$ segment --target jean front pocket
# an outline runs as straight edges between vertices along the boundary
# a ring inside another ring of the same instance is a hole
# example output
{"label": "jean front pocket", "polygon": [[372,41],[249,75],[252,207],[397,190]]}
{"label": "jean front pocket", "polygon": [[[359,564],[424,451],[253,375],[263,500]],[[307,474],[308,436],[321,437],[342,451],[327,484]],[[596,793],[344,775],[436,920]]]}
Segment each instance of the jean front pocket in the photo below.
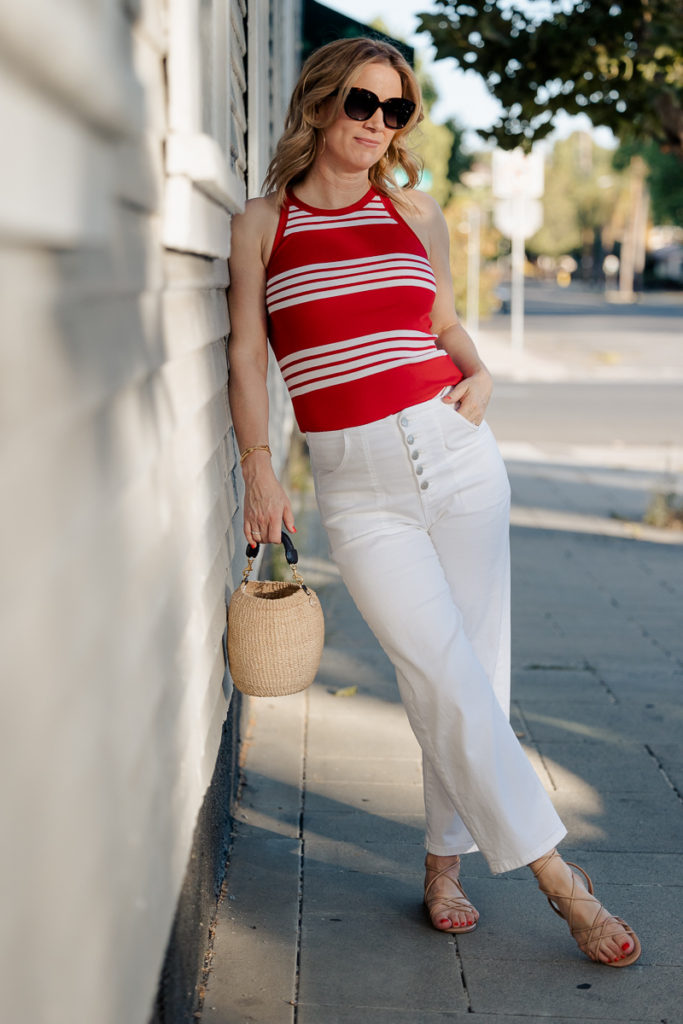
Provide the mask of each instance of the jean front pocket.
{"label": "jean front pocket", "polygon": [[[456,418],[465,425],[472,431],[477,432],[480,428],[481,424],[476,424],[459,412],[454,406],[450,406],[451,409]],[[450,408],[447,404],[445,408]]]}
{"label": "jean front pocket", "polygon": [[343,430],[319,432],[308,433],[306,437],[311,461],[311,466],[314,476],[319,479],[328,478],[344,467],[348,453],[347,432]]}
{"label": "jean front pocket", "polygon": [[469,443],[485,426],[485,421],[478,425],[469,420],[450,404],[441,403],[441,409],[439,418],[445,447],[449,449],[457,449]]}

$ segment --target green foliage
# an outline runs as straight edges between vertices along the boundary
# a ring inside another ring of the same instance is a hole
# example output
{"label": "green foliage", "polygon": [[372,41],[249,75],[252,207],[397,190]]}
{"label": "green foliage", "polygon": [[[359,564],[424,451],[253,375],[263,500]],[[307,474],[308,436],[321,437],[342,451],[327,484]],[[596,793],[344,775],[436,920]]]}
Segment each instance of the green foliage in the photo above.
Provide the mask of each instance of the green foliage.
{"label": "green foliage", "polygon": [[464,153],[462,147],[463,130],[452,120],[440,125],[431,120],[431,110],[439,95],[432,80],[418,59],[415,70],[422,92],[425,117],[411,137],[411,146],[423,162],[425,174],[422,187],[431,194],[443,208],[452,196],[454,186],[458,183],[461,174],[468,169],[472,161],[472,157]]}
{"label": "green foliage", "polygon": [[421,60],[416,58],[415,72],[419,82],[422,95],[423,105],[426,114],[428,115],[439,97],[436,87],[432,78],[425,70]]}
{"label": "green foliage", "polygon": [[[467,302],[467,271],[468,249],[470,242],[468,227],[468,208],[477,202],[481,205],[484,195],[476,196],[471,189],[467,191],[459,186],[443,212],[449,229],[450,243],[450,265],[456,308],[460,317],[465,317]],[[479,313],[483,318],[490,315],[500,306],[495,294],[495,289],[501,274],[493,261],[500,255],[501,245],[501,235],[486,219],[482,219],[480,238],[481,265],[479,283]]]}
{"label": "green foliage", "polygon": [[452,191],[452,184],[448,177],[449,161],[454,141],[452,133],[447,126],[433,123],[427,114],[411,140],[412,147],[424,164],[423,188],[431,194],[442,207],[448,202]]}
{"label": "green foliage", "polygon": [[430,116],[431,109],[438,98],[438,94],[433,81],[425,70],[421,61],[417,60],[415,70],[420,86],[423,98],[424,118],[420,125],[413,132],[410,141],[411,147],[423,162],[424,168],[423,187],[443,206],[449,199],[452,187],[448,177],[449,160],[454,140],[452,132],[445,126],[434,123]]}
{"label": "green foliage", "polygon": [[460,128],[452,118],[444,123],[453,136],[453,142],[449,158],[448,167],[448,179],[454,185],[458,183],[461,179],[462,174],[471,169],[474,158],[472,154],[465,151],[463,147],[463,143],[464,129]]}
{"label": "green foliage", "polygon": [[492,128],[479,133],[507,149],[521,144],[526,149],[553,129],[553,115],[562,109],[571,114],[586,112],[595,124],[609,126],[617,135],[656,140],[659,145],[683,156],[683,113],[680,90],[683,85],[683,19],[679,0],[578,0],[568,12],[564,0],[549,0],[543,6],[550,15],[545,21],[534,17],[535,4],[518,5],[508,0],[433,0],[439,10],[420,14],[421,27],[432,35],[438,58],[452,57],[460,67],[477,71],[505,109],[501,118]]}
{"label": "green foliage", "polygon": [[643,517],[644,523],[656,527],[682,530],[683,526],[683,503],[678,495],[674,492],[658,493],[654,494]]}
{"label": "green foliage", "polygon": [[[417,57],[414,69],[422,92],[424,119],[411,135],[410,146],[423,162],[424,172],[422,187],[431,194],[443,208],[452,195],[453,187],[458,181],[461,173],[469,167],[472,159],[462,152],[462,132],[452,120],[443,125],[431,121],[431,110],[439,97],[434,81],[424,68],[423,62]],[[377,18],[371,23],[373,29],[388,35],[388,28],[381,18]]]}
{"label": "green foliage", "polygon": [[673,154],[663,153],[655,143],[644,143],[629,142],[621,145],[614,154],[613,165],[618,170],[626,169],[633,156],[640,156],[645,160],[649,172],[647,181],[651,199],[651,219],[655,225],[673,225],[683,227],[683,176],[680,163]]}
{"label": "green foliage", "polygon": [[650,169],[648,181],[651,200],[651,213],[653,222],[658,225],[668,224],[683,227],[683,179],[680,163],[673,154],[664,153],[652,146],[651,152],[644,154]]}
{"label": "green foliage", "polygon": [[556,142],[546,163],[545,174],[545,190],[543,198],[544,216],[543,227],[526,243],[529,253],[555,256],[575,252],[593,244],[594,236],[611,220],[619,195],[619,176],[612,167],[612,152],[596,145],[587,132],[575,132],[566,139]]}

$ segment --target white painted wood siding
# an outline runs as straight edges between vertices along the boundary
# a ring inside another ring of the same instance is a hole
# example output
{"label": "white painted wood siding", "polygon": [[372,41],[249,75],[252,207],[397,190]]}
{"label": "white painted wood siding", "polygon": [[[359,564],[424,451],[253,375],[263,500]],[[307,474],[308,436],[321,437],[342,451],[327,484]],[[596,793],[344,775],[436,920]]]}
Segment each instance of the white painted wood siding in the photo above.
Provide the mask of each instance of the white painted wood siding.
{"label": "white painted wood siding", "polygon": [[[231,217],[247,196],[246,111],[274,73],[290,85],[296,62],[292,31],[273,35],[280,22],[295,25],[297,3],[293,1],[191,0],[0,0],[0,440],[3,680],[0,701],[0,805],[2,809],[0,1019],[17,1024],[143,1024],[148,1020],[201,801],[211,777],[231,691],[222,656],[226,598],[237,582],[243,559],[239,475],[226,391],[227,275]],[[268,85],[269,104],[248,125],[262,169],[283,111]],[[273,446],[281,463],[291,416],[278,373],[272,376]],[[244,57],[254,35],[265,42],[266,63],[250,62],[248,99]]]}

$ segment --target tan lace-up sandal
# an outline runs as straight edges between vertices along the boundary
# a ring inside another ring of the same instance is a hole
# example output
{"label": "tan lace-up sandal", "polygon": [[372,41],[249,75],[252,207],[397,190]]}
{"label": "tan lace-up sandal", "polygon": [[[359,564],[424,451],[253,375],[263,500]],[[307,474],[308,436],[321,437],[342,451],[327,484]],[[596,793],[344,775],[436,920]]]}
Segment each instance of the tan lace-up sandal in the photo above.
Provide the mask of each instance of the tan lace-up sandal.
{"label": "tan lace-up sandal", "polygon": [[[598,904],[592,923],[588,925],[574,925],[574,903],[581,900],[585,902],[592,896],[594,891],[591,879],[581,867],[571,862],[564,862],[571,868],[576,868],[586,881],[587,894],[583,893],[576,877],[572,871],[572,889],[569,895],[547,892],[543,887],[540,880],[541,874],[554,857],[561,857],[557,850],[553,850],[543,860],[540,867],[533,872],[552,909],[567,922],[572,936],[581,950],[593,961],[612,967],[625,967],[635,962],[641,956],[641,945],[638,938],[630,926],[620,918],[610,914],[602,904]],[[604,961],[599,959],[598,952],[602,943],[616,936],[623,929],[633,942],[634,948],[630,953],[615,961]],[[560,910],[555,901],[561,899],[570,901],[568,917]],[[603,918],[602,911],[609,915]]]}
{"label": "tan lace-up sandal", "polygon": [[[474,907],[465,894],[459,880],[460,857],[455,862],[439,870],[430,866],[425,859],[425,869],[434,876],[429,880],[425,879],[425,886],[424,901],[432,922],[436,930],[446,933],[460,934],[473,931],[477,927],[476,912]],[[449,928],[438,928],[434,923],[434,919],[437,915],[436,907],[440,908],[440,913],[445,917],[454,912],[464,913],[474,922],[463,926],[453,926]],[[460,896],[429,895],[436,881],[445,876],[459,890]],[[456,871],[455,877],[450,873]]]}

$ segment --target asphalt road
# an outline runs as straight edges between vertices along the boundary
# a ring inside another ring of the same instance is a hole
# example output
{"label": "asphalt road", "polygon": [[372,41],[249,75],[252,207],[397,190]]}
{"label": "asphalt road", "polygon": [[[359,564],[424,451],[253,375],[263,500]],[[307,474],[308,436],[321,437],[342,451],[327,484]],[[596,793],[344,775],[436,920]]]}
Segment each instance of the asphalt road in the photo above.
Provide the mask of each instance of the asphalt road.
{"label": "asphalt road", "polygon": [[[542,358],[555,360],[584,370],[588,378],[592,370],[613,366],[617,371],[626,369],[635,375],[640,367],[645,376],[683,380],[683,293],[646,293],[638,303],[621,305],[608,301],[603,293],[575,286],[569,289],[531,281],[525,285],[525,346]],[[496,314],[484,323],[487,334],[507,342],[510,331],[510,315]]]}
{"label": "asphalt road", "polygon": [[598,383],[574,381],[517,383],[508,381],[498,381],[487,412],[487,421],[500,441],[523,441],[531,443],[660,445],[683,444],[683,388],[682,384],[624,382]]}

